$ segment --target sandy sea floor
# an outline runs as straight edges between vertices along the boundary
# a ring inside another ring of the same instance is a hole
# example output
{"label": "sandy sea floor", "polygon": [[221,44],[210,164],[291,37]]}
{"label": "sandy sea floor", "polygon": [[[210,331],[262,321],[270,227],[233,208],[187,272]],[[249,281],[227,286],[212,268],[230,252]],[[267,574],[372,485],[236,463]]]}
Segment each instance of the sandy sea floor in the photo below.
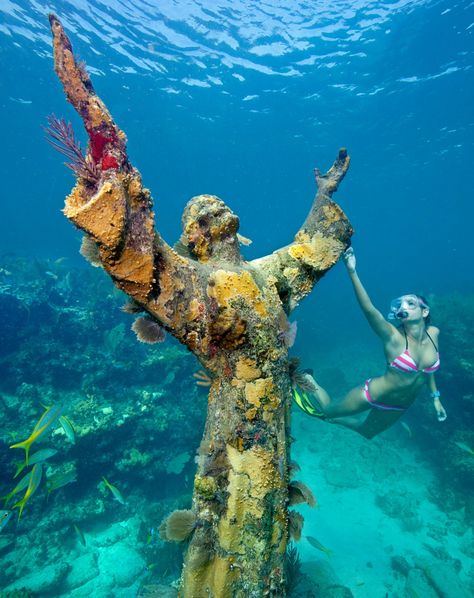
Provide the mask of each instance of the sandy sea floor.
{"label": "sandy sea floor", "polygon": [[[297,440],[294,444],[292,455],[301,468],[296,477],[308,485],[316,496],[318,506],[314,509],[307,508],[298,509],[305,517],[303,537],[297,545],[306,571],[326,565],[314,561],[326,561],[334,571],[340,584],[348,587],[357,598],[411,595],[406,591],[406,576],[395,569],[392,560],[406,559],[410,567],[444,567],[449,560],[449,572],[457,574],[460,589],[457,585],[448,596],[455,598],[474,595],[474,560],[467,553],[472,552],[472,529],[464,521],[463,511],[446,513],[434,501],[438,479],[408,431],[399,424],[369,442],[349,430],[310,418],[295,410],[293,420],[293,435]],[[327,557],[309,544],[304,535],[313,536],[333,553]]]}

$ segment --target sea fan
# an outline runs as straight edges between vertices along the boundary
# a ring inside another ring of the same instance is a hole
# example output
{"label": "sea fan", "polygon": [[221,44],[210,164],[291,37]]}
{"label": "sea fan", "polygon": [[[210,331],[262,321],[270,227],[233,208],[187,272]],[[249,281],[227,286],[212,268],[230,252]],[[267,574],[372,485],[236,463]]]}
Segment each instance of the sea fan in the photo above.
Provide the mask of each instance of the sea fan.
{"label": "sea fan", "polygon": [[[165,536],[168,541],[177,542],[181,542],[187,539],[195,529],[197,521],[196,514],[191,510],[175,510],[165,519]],[[161,530],[161,524],[160,526],[160,532]]]}
{"label": "sea fan", "polygon": [[47,141],[58,151],[67,157],[69,161],[64,164],[69,168],[79,177],[84,179],[94,185],[98,183],[100,176],[100,171],[90,158],[83,153],[80,143],[75,137],[71,123],[66,123],[65,119],[57,119],[54,114],[47,118],[48,122],[48,126],[44,128],[47,137]]}
{"label": "sea fan", "polygon": [[144,311],[144,308],[139,303],[132,299],[131,299],[121,307],[122,311],[128,314],[135,314],[140,313]]}
{"label": "sea fan", "polygon": [[290,377],[292,377],[295,371],[299,369],[301,361],[299,357],[291,357],[288,362],[289,371]]}
{"label": "sea fan", "polygon": [[289,504],[290,506],[303,503],[307,503],[311,507],[316,507],[316,500],[312,492],[306,485],[299,481],[294,480],[290,482],[288,489],[289,491]]}
{"label": "sea fan", "polygon": [[82,241],[79,253],[94,267],[102,267],[99,250],[97,243],[89,236],[85,236]]}
{"label": "sea fan", "polygon": [[289,466],[289,473],[290,477],[291,477],[301,470],[301,468],[298,463],[294,461],[290,461]]}
{"label": "sea fan", "polygon": [[159,323],[152,319],[146,316],[144,317],[140,317],[135,320],[131,328],[135,333],[139,341],[144,343],[151,344],[163,342],[165,340],[166,334],[164,330]]}
{"label": "sea fan", "polygon": [[296,370],[293,375],[291,379],[293,386],[297,386],[303,391],[313,394],[319,389],[314,379],[310,373],[298,370]]}
{"label": "sea fan", "polygon": [[282,342],[287,349],[291,348],[294,344],[296,338],[297,330],[297,321],[290,322],[285,314],[282,310],[278,317],[279,328],[278,335],[277,335],[280,342]]}
{"label": "sea fan", "polygon": [[289,531],[290,537],[296,541],[300,541],[304,523],[304,519],[302,515],[295,511],[289,511]]}
{"label": "sea fan", "polygon": [[303,578],[301,568],[301,562],[297,548],[291,543],[289,543],[285,555],[285,567],[284,565],[286,582],[286,595],[289,596],[294,592],[297,586]]}
{"label": "sea fan", "polygon": [[297,357],[292,357],[289,361],[289,374],[292,386],[294,387],[297,386],[302,390],[311,393],[313,393],[318,390],[317,385],[313,377],[310,372],[306,371],[300,369],[300,359]]}
{"label": "sea fan", "polygon": [[159,537],[164,541],[170,541],[168,537],[167,536],[166,528],[167,518],[165,518],[160,524],[158,529],[159,533]]}

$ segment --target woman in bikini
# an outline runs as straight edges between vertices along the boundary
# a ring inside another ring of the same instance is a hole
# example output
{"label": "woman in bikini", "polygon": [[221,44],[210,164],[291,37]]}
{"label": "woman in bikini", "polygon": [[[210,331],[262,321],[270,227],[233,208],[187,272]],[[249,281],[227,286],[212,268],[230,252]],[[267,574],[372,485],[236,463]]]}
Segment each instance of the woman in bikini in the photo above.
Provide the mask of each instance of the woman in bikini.
{"label": "woman in bikini", "polygon": [[[440,363],[438,348],[439,329],[429,324],[429,306],[424,298],[412,294],[403,296],[393,301],[389,318],[399,322],[399,326],[395,326],[386,320],[373,305],[356,272],[356,259],[353,251],[350,247],[344,255],[344,261],[353,285],[356,296],[363,312],[372,328],[382,341],[387,362],[387,369],[383,375],[366,380],[364,384],[353,389],[340,401],[333,401],[325,390],[316,383],[312,384],[311,392],[316,398],[320,408],[316,409],[305,393],[295,393],[296,402],[307,413],[347,427],[370,439],[394,424],[413,403],[422,386],[426,383],[430,392],[439,422],[446,419],[446,412],[440,401],[440,394],[437,388],[434,374],[439,369]],[[363,420],[351,416],[356,415],[369,410],[368,416]]]}

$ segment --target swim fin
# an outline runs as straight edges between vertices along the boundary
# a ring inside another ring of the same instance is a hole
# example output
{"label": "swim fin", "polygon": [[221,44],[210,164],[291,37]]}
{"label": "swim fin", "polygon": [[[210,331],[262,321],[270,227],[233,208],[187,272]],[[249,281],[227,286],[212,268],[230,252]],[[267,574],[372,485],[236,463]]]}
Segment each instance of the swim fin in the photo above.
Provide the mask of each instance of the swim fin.
{"label": "swim fin", "polygon": [[295,387],[292,390],[293,399],[300,409],[308,415],[314,417],[324,420],[326,417],[321,409],[314,404],[307,393],[304,391],[298,391]]}

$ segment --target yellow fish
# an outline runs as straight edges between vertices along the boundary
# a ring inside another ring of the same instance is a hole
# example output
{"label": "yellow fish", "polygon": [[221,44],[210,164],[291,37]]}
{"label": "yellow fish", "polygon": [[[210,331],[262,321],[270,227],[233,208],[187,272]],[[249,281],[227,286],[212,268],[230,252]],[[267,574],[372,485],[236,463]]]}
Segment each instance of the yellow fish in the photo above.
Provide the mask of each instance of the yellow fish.
{"label": "yellow fish", "polygon": [[59,421],[69,441],[73,444],[75,444],[75,430],[73,425],[69,419],[65,416],[59,416]]}
{"label": "yellow fish", "polygon": [[75,524],[73,524],[73,527],[77,535],[79,541],[85,548],[86,546],[86,540],[84,535],[81,529]]}
{"label": "yellow fish", "polygon": [[34,493],[38,487],[41,481],[42,475],[42,464],[36,464],[32,469],[31,474],[26,492],[22,499],[12,506],[13,508],[20,507],[19,518],[20,518],[24,507],[26,503],[29,499]]}
{"label": "yellow fish", "polygon": [[60,471],[54,474],[48,478],[46,483],[48,491],[48,497],[51,492],[67,485],[76,481],[77,477],[77,472],[73,469],[65,472]]}
{"label": "yellow fish", "polygon": [[60,404],[47,407],[35,426],[29,438],[21,442],[11,445],[10,448],[21,448],[25,450],[25,461],[27,467],[28,465],[29,449],[34,442],[43,435],[57,417],[59,416],[63,409],[63,405]]}
{"label": "yellow fish", "polygon": [[[46,449],[42,449],[34,453],[29,459],[29,465],[33,465],[37,463],[42,462],[57,454],[58,450],[47,448]],[[15,479],[24,469],[28,465],[25,463],[21,463],[23,464],[17,466],[17,470],[14,476]]]}
{"label": "yellow fish", "polygon": [[459,448],[468,453],[474,456],[474,450],[465,443],[456,441],[455,443]]}
{"label": "yellow fish", "polygon": [[308,541],[312,546],[326,554],[329,558],[333,551],[330,549],[321,544],[315,537],[309,536],[305,536]]}
{"label": "yellow fish", "polygon": [[104,477],[103,476],[103,480],[105,485],[111,492],[116,500],[120,503],[124,505],[125,501],[120,491],[113,485]]}
{"label": "yellow fish", "polygon": [[14,495],[20,492],[25,489],[28,485],[31,477],[32,472],[28,472],[20,481],[15,488],[6,495],[1,497],[0,498],[5,501],[5,507]]}

